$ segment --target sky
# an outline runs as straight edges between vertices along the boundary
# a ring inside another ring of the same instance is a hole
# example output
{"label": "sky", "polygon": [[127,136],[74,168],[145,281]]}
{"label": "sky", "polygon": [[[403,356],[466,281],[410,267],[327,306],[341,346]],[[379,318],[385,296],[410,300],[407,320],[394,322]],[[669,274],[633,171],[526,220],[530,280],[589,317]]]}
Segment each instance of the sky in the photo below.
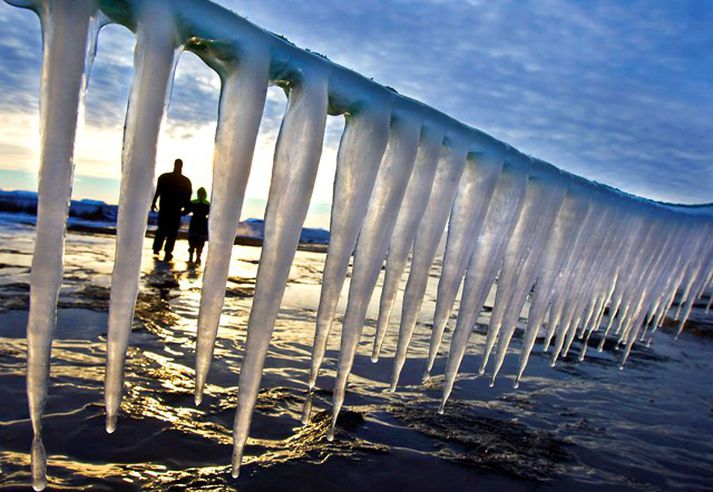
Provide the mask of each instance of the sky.
{"label": "sky", "polygon": [[[340,0],[219,0],[221,4],[261,26],[408,95],[558,167],[641,196],[670,202],[701,203],[713,201],[713,26],[713,2],[705,0],[642,1],[506,0],[361,0],[353,3]],[[131,76],[134,35],[121,26],[111,25],[102,30],[75,152],[76,170],[74,197],[118,201],[122,129]],[[0,166],[0,189],[34,189],[38,158],[38,95],[41,48],[40,24],[33,13],[0,3]],[[191,53],[184,53],[179,61],[169,109],[159,145],[157,172],[169,171],[175,157],[181,157],[194,186],[210,188],[213,145],[219,86],[218,77]],[[274,87],[269,90],[248,188],[244,217],[260,217],[269,186],[274,143],[286,103],[283,91]],[[327,225],[342,117],[329,117],[324,149],[307,225]]]}

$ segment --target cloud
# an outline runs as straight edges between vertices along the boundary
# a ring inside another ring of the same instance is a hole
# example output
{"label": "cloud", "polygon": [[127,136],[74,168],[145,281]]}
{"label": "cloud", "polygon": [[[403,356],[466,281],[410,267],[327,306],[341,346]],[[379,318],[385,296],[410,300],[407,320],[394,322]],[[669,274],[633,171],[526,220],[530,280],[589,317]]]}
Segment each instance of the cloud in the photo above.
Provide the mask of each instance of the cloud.
{"label": "cloud", "polygon": [[431,105],[539,157],[584,176],[656,198],[691,202],[713,200],[713,170],[711,134],[713,37],[708,27],[713,11],[708,4],[697,2],[664,3],[636,2],[623,5],[619,2],[578,3],[558,0],[532,2],[510,1],[488,2],[396,1],[324,2],[319,10],[295,0],[242,1],[221,3],[237,8],[251,20],[285,35],[299,45],[318,50],[334,60]]}
{"label": "cloud", "polygon": [[[713,201],[713,121],[710,117],[713,109],[713,7],[706,1],[622,2],[614,0],[579,2],[560,0],[516,0],[452,2],[441,0],[364,0],[360,2],[325,0],[318,5],[300,0],[222,0],[217,2],[240,13],[256,24],[284,35],[301,47],[309,48],[489,133],[525,151],[580,175],[652,198],[686,202]],[[0,41],[0,80],[4,95],[0,102],[0,111],[35,111],[40,45],[38,24],[33,15],[0,5],[0,29],[6,34]],[[103,32],[87,100],[88,125],[122,126],[131,75],[133,34],[115,25]],[[217,77],[192,55],[184,55],[179,64],[168,117],[183,128],[199,127],[215,120],[219,94]],[[276,135],[284,109],[284,97],[271,95],[266,105],[261,131]],[[332,149],[338,145],[341,125],[331,118],[325,145]]]}
{"label": "cloud", "polygon": [[0,86],[2,93],[0,100],[0,109],[4,112],[23,112],[37,109],[37,94],[39,90],[39,81],[42,43],[39,22],[36,16],[32,12],[9,7],[4,2],[0,8],[0,58]]}

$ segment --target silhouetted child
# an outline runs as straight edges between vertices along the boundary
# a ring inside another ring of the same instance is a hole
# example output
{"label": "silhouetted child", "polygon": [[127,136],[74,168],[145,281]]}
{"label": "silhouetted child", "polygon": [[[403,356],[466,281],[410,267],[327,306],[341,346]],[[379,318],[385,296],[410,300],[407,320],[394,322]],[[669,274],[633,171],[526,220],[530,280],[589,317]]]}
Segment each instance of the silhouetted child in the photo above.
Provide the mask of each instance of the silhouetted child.
{"label": "silhouetted child", "polygon": [[189,263],[194,262],[194,250],[196,254],[195,263],[200,265],[202,252],[205,243],[208,238],[208,217],[210,205],[207,199],[207,191],[202,187],[197,190],[197,199],[192,200],[188,208],[188,212],[192,214],[189,227]]}

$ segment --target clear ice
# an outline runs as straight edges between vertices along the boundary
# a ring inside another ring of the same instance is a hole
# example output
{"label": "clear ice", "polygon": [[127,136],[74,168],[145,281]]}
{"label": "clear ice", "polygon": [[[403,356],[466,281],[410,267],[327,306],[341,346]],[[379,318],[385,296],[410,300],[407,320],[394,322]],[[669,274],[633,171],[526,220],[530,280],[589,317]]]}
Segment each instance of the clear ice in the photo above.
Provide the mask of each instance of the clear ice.
{"label": "clear ice", "polygon": [[[124,367],[139,284],[141,255],[154,177],[156,146],[178,58],[184,49],[194,52],[221,77],[221,94],[215,147],[210,237],[197,330],[195,401],[201,403],[218,332],[230,259],[268,86],[275,83],[284,89],[289,98],[276,146],[265,223],[265,233],[240,376],[234,430],[233,477],[238,474],[273,330],[313,189],[322,149],[327,114],[344,116],[346,121],[339,148],[330,225],[331,238],[325,262],[303,421],[308,422],[312,397],[352,255],[353,261],[333,394],[331,440],[380,270],[385,269],[371,359],[376,363],[390,325],[399,284],[409,264],[389,389],[396,389],[444,233],[447,239],[440,272],[424,378],[428,378],[444,339],[449,340],[440,413],[444,411],[470,338],[492,289],[496,291],[479,372],[484,373],[492,361],[491,385],[499,373],[518,327],[524,328],[515,385],[519,385],[539,336],[553,363],[568,354],[576,337],[582,340],[579,359],[584,359],[592,335],[597,333],[600,351],[609,340],[620,349],[622,367],[636,342],[650,344],[667,316],[676,320],[679,337],[696,302],[713,288],[713,211],[711,207],[664,204],[642,199],[567,173],[307,50],[303,50],[206,0],[4,0],[11,5],[33,9],[41,19],[44,45],[41,87],[39,201],[28,323],[27,394],[34,437],[31,450],[33,488],[40,491],[47,485],[42,420],[48,386],[50,353],[63,270],[63,247],[72,182],[75,133],[100,26],[115,22],[136,32],[133,80],[126,114],[119,213],[109,313],[105,383],[106,431],[115,430],[123,391]],[[444,336],[462,283],[462,292],[453,333]],[[713,296],[703,303],[710,310]],[[527,308],[526,324],[519,320]]]}

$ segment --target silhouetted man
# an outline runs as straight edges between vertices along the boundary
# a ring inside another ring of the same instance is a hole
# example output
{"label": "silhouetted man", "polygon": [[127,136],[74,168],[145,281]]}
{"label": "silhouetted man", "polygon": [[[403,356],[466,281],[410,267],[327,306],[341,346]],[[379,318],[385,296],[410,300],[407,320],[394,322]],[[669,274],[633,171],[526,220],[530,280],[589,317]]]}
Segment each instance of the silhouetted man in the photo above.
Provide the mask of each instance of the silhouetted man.
{"label": "silhouetted man", "polygon": [[181,159],[176,159],[174,163],[174,169],[172,173],[165,173],[159,176],[155,193],[151,207],[152,212],[156,210],[156,203],[159,199],[158,226],[153,244],[154,255],[158,255],[163,245],[165,254],[164,261],[172,260],[172,254],[181,220],[183,209],[189,205],[192,193],[192,188],[190,180],[182,174],[183,163]]}

